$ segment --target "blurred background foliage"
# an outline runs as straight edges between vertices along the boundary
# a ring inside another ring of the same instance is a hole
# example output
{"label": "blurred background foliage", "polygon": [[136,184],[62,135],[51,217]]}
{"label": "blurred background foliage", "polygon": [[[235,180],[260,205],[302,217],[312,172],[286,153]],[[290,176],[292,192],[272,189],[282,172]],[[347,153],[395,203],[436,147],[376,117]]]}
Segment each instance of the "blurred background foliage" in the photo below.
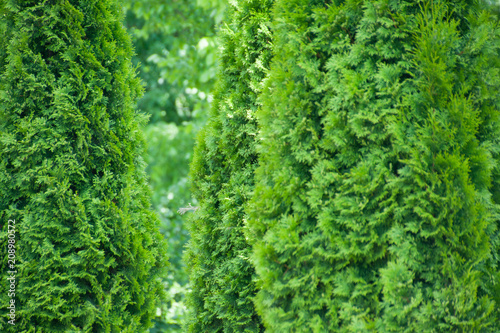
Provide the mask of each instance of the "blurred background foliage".
{"label": "blurred background foliage", "polygon": [[211,94],[215,79],[217,64],[217,45],[215,35],[223,16],[225,5],[225,0],[149,0],[137,1],[127,0],[123,2],[126,20],[125,24],[132,36],[136,54],[133,60],[138,67],[138,74],[144,84],[145,94],[138,104],[138,109],[151,116],[145,132],[149,147],[146,159],[153,194],[152,203],[162,222],[161,229],[169,244],[168,250],[171,264],[170,271],[164,282],[169,301],[158,310],[155,325],[150,332],[180,332],[186,311],[184,303],[185,295],[189,291],[188,280],[182,260],[183,247],[188,239],[188,233],[183,224],[183,217],[177,213],[178,208],[185,207],[190,203],[196,205],[195,200],[191,198],[187,176],[196,134],[206,121],[211,100]]}

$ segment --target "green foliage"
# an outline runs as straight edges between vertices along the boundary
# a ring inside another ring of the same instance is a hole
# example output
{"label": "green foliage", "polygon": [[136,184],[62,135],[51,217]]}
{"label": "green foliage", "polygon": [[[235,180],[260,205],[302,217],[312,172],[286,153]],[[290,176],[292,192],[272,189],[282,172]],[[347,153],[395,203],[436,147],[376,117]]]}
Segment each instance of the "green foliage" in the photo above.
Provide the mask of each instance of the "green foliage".
{"label": "green foliage", "polygon": [[268,332],[497,332],[500,328],[498,263],[498,198],[500,78],[498,21],[472,1],[346,1],[278,0],[273,11],[274,57],[261,95],[262,107],[256,113],[260,130],[259,163],[255,178],[255,191],[249,206],[248,234],[254,249],[253,260],[259,278],[256,305]]}
{"label": "green foliage", "polygon": [[145,86],[145,95],[139,102],[139,107],[151,116],[145,134],[148,142],[147,171],[153,192],[152,203],[161,220],[161,230],[169,244],[168,251],[171,265],[164,282],[168,299],[161,307],[161,312],[155,319],[155,326],[150,332],[179,332],[185,317],[184,297],[189,288],[185,271],[181,258],[184,246],[188,238],[188,232],[184,225],[185,216],[177,214],[178,208],[187,206],[190,202],[196,205],[196,199],[191,198],[187,178],[194,142],[194,137],[201,125],[205,122],[210,104],[216,68],[216,55],[215,30],[220,21],[225,5],[223,0],[207,0],[201,1],[180,0],[166,3],[158,0],[125,1],[126,13],[126,24],[132,33],[133,41],[137,55],[133,58],[133,62],[139,65],[139,75]]}
{"label": "green foliage", "polygon": [[253,173],[256,165],[255,138],[258,132],[254,115],[258,104],[257,100],[271,55],[271,41],[269,29],[266,25],[270,11],[271,1],[234,1],[228,10],[228,23],[220,34],[221,41],[220,74],[209,122],[199,135],[190,174],[193,181],[193,191],[200,207],[190,220],[189,227],[191,236],[186,253],[192,291],[188,299],[191,312],[187,328],[188,332],[262,332],[263,328],[252,301],[255,291],[253,280],[254,270],[249,260],[250,250],[243,231],[245,217],[244,208],[253,188]]}
{"label": "green foliage", "polygon": [[179,332],[186,312],[184,300],[187,289],[187,276],[184,265],[181,259],[184,246],[189,237],[187,230],[183,224],[183,217],[176,212],[179,207],[184,207],[191,202],[187,176],[194,143],[193,139],[196,128],[192,122],[184,126],[159,122],[147,125],[145,135],[148,142],[148,153],[146,157],[147,171],[150,178],[150,183],[153,190],[152,203],[160,218],[161,223],[160,230],[168,244],[168,255],[170,262],[169,273],[163,278],[168,298],[166,302],[161,305],[161,314],[155,319],[156,325],[150,332]]}
{"label": "green foliage", "polygon": [[152,199],[159,214],[162,222],[161,230],[169,244],[170,261],[174,270],[179,271],[177,281],[183,284],[187,282],[187,277],[182,269],[181,257],[177,254],[181,253],[188,236],[187,230],[182,227],[182,221],[176,222],[182,218],[177,212],[178,208],[188,206],[190,195],[188,181],[188,170],[194,144],[193,140],[195,127],[192,123],[182,126],[159,122],[147,126],[145,134],[149,141],[149,149],[146,161],[148,166],[147,172],[150,177],[150,183],[152,188],[156,189],[153,193]]}
{"label": "green foliage", "polygon": [[[143,158],[144,140],[141,128],[146,122],[146,117],[134,111],[134,104],[143,91],[131,65],[132,45],[122,23],[122,11],[115,1],[65,1],[54,3],[50,1],[1,1],[0,41],[2,48],[0,55],[0,176],[1,248],[7,249],[7,219],[16,219],[16,240],[16,326],[7,325],[4,305],[0,323],[1,332],[141,332],[150,327],[163,287],[159,278],[163,275],[166,262],[165,244],[158,230],[158,217],[150,209],[149,194]],[[6,284],[1,283],[0,302],[8,305]],[[2,274],[7,271],[7,255],[0,260]]]}
{"label": "green foliage", "polygon": [[133,1],[129,0],[124,2],[127,12],[127,26],[132,33],[137,54],[132,61],[141,64],[140,76],[145,85],[145,95],[139,102],[138,107],[152,115],[151,122],[164,121],[180,124],[184,121],[190,121],[197,117],[204,117],[209,106],[209,96],[214,83],[216,67],[216,57],[215,26],[219,24],[224,10],[224,2],[220,0],[204,1],[193,1],[185,0],[169,2],[167,6],[162,0]]}

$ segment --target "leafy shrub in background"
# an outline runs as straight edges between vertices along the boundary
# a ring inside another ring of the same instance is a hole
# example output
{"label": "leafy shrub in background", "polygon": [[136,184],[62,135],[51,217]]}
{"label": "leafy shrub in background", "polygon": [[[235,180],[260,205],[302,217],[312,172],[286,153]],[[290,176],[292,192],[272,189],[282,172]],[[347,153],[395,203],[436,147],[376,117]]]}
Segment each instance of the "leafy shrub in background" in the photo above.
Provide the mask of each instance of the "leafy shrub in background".
{"label": "leafy shrub in background", "polygon": [[169,244],[168,250],[171,254],[170,261],[172,265],[171,268],[179,271],[178,282],[183,283],[187,282],[187,276],[183,270],[180,253],[182,253],[184,244],[188,237],[188,231],[182,227],[182,223],[176,223],[179,218],[177,209],[188,204],[184,202],[190,198],[188,182],[188,168],[192,155],[195,126],[191,123],[179,126],[171,123],[157,122],[146,127],[145,134],[149,141],[148,145],[149,149],[146,161],[148,166],[147,171],[150,177],[150,183],[153,190],[152,201],[156,202],[156,207],[163,220],[161,230]]}
{"label": "leafy shrub in background", "polygon": [[136,53],[133,61],[140,64],[140,76],[145,85],[145,95],[138,103],[138,107],[151,115],[150,123],[154,123],[159,121],[180,124],[184,121],[192,121],[196,118],[205,119],[209,105],[209,97],[214,83],[216,67],[216,56],[215,27],[220,23],[225,6],[225,0],[200,0],[196,1],[184,0],[166,2],[162,0],[133,1],[127,0],[124,3],[127,15],[126,24],[133,37]]}
{"label": "leafy shrub in background", "polygon": [[168,254],[170,261],[169,272],[163,277],[167,295],[167,301],[162,304],[155,320],[155,326],[150,332],[179,332],[186,313],[185,296],[188,290],[185,266],[181,259],[185,244],[189,237],[187,229],[183,223],[182,217],[177,212],[178,207],[185,207],[191,196],[189,189],[187,176],[193,148],[195,127],[193,123],[184,125],[168,124],[161,121],[147,125],[145,129],[145,136],[148,142],[148,152],[146,156],[147,170],[153,192],[152,201],[155,209],[159,215],[161,221],[160,230],[168,244]]}
{"label": "leafy shrub in background", "polygon": [[195,135],[207,118],[215,76],[216,64],[215,30],[220,21],[225,5],[224,0],[183,0],[165,3],[157,0],[127,1],[123,2],[126,10],[126,24],[131,33],[136,53],[132,60],[134,64],[138,64],[139,75],[145,87],[145,96],[138,102],[138,107],[151,116],[145,131],[146,139],[148,143],[147,169],[153,193],[152,200],[153,207],[160,217],[161,225],[160,229],[169,244],[168,250],[171,266],[164,280],[168,300],[162,304],[155,319],[155,325],[150,332],[180,332],[185,316],[185,294],[189,289],[184,265],[181,259],[184,246],[188,236],[183,217],[176,212],[179,207],[186,207],[189,202],[196,204],[196,199],[191,198],[187,178]]}
{"label": "leafy shrub in background", "polygon": [[[3,47],[0,56],[0,184],[1,249],[6,249],[7,231],[5,224],[8,219],[15,219],[17,228],[16,251],[17,284],[16,295],[16,326],[7,325],[3,306],[0,327],[1,332],[66,332],[70,331],[95,332],[142,332],[149,327],[163,289],[160,279],[166,264],[165,242],[158,230],[158,217],[150,209],[150,195],[144,170],[143,152],[144,140],[141,128],[147,118],[134,111],[134,104],[143,91],[131,65],[132,49],[130,39],[122,25],[122,11],[115,1],[65,1],[55,3],[48,1],[1,1],[0,6],[2,17],[0,40]],[[8,304],[6,283],[0,285],[0,303]],[[7,256],[2,256],[0,270],[7,272]]]}
{"label": "leafy shrub in background", "polygon": [[[273,13],[274,58],[261,96],[263,105],[256,114],[261,132],[254,192],[249,208],[248,232],[254,249],[253,260],[258,276],[257,307],[268,332],[496,332],[500,331],[498,254],[499,110],[499,23],[476,1],[344,1],[278,0]],[[214,135],[204,140],[213,143]]]}
{"label": "leafy shrub in background", "polygon": [[257,100],[271,55],[271,36],[266,24],[270,11],[271,1],[248,1],[233,2],[228,10],[228,24],[220,33],[222,51],[219,65],[221,69],[208,124],[199,135],[190,174],[193,181],[193,192],[199,203],[199,208],[189,221],[190,240],[187,247],[186,260],[189,270],[192,293],[187,297],[191,312],[187,325],[187,332],[262,332],[263,328],[252,301],[255,291],[253,280],[254,270],[249,260],[250,250],[244,235],[244,208],[253,188],[253,174],[256,163],[255,138],[258,132],[254,115],[258,104]]}

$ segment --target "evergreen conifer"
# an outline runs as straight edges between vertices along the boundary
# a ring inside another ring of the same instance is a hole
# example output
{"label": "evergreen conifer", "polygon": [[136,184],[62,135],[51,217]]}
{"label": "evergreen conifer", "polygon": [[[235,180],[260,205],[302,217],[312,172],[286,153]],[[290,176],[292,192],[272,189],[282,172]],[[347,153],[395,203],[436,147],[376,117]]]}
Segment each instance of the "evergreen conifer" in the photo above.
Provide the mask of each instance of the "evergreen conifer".
{"label": "evergreen conifer", "polygon": [[498,21],[477,1],[429,1],[353,0],[341,1],[277,0],[273,12],[274,57],[261,96],[263,105],[256,114],[260,131],[254,194],[249,205],[248,234],[254,249],[252,257],[258,277],[257,309],[268,332],[498,332],[500,328],[498,263],[499,143],[500,77]]}
{"label": "evergreen conifer", "polygon": [[254,270],[249,260],[250,250],[243,231],[245,215],[244,209],[253,189],[253,175],[256,163],[255,140],[258,131],[254,115],[257,108],[257,100],[270,58],[272,46],[269,29],[266,25],[272,1],[246,0],[232,2],[227,14],[229,23],[220,33],[221,41],[220,74],[208,123],[198,136],[194,157],[190,172],[193,183],[193,191],[200,204],[189,223],[191,236],[186,255],[192,292],[187,301],[192,312],[188,325],[188,332],[262,332],[263,328],[252,301],[255,294]]}
{"label": "evergreen conifer", "polygon": [[[1,273],[0,300],[2,307],[1,332],[141,332],[149,327],[163,288],[159,280],[166,262],[164,244],[158,229],[158,218],[150,209],[149,194],[142,156],[144,144],[141,128],[146,119],[134,110],[134,105],[143,90],[131,65],[132,45],[122,23],[122,9],[114,0],[6,1],[0,1],[0,176]],[[8,323],[5,311],[9,300],[4,276],[9,268],[7,258],[8,220],[15,220],[16,317],[14,326]]]}

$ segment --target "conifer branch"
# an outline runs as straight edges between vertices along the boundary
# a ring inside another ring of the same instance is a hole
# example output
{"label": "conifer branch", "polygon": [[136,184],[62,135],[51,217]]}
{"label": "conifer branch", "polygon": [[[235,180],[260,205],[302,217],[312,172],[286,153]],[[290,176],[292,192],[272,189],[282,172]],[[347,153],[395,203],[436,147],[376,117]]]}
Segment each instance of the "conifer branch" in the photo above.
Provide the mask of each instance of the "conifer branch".
{"label": "conifer branch", "polygon": [[188,207],[183,208],[179,208],[178,213],[182,215],[188,211],[196,211],[199,207],[195,206],[197,207],[192,207],[190,202],[188,205]]}

